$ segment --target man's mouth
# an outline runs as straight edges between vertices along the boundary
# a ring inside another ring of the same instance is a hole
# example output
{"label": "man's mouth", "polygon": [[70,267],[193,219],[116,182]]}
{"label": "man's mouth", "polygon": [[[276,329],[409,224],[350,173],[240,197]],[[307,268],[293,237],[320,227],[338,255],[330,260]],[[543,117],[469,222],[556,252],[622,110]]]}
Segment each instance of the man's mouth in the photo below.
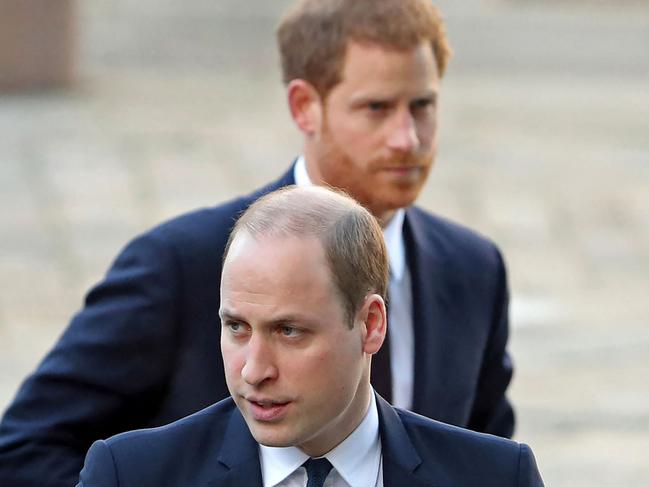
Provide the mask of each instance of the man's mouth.
{"label": "man's mouth", "polygon": [[290,401],[277,401],[268,399],[246,398],[251,416],[257,421],[266,422],[278,421],[285,415],[291,403]]}
{"label": "man's mouth", "polygon": [[419,179],[422,173],[423,169],[421,166],[388,166],[383,168],[383,171],[391,177],[408,180],[409,179]]}

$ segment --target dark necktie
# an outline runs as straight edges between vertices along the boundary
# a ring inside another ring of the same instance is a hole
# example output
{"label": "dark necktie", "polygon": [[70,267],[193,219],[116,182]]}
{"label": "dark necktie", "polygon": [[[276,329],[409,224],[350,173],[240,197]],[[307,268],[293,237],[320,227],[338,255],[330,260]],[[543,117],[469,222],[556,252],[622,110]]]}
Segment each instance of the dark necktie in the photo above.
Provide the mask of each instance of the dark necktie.
{"label": "dark necktie", "polygon": [[[372,357],[371,366],[371,383],[376,392],[388,402],[392,402],[392,383],[390,359],[390,352],[389,333],[386,333],[384,343],[377,353]],[[386,300],[386,317],[387,313],[387,298]]]}
{"label": "dark necktie", "polygon": [[306,487],[322,487],[327,476],[332,467],[331,463],[325,458],[321,458],[315,459],[311,458],[302,465],[306,468],[307,474],[307,483]]}

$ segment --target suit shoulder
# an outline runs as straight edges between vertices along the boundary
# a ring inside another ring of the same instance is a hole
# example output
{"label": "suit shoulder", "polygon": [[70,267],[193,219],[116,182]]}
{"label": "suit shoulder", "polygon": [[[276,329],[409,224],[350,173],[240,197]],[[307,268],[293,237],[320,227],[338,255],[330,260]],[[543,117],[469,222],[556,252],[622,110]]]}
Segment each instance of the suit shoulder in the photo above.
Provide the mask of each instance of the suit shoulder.
{"label": "suit shoulder", "polygon": [[288,184],[292,183],[290,170],[279,179],[246,195],[236,197],[211,207],[197,209],[174,217],[159,224],[141,235],[139,239],[151,239],[164,241],[180,248],[196,249],[200,250],[201,245],[207,245],[211,249],[220,247],[224,245],[236,220],[252,203],[265,194]]}
{"label": "suit shoulder", "polygon": [[491,286],[495,277],[501,284],[506,282],[506,267],[502,254],[497,246],[488,238],[464,226],[428,212],[416,207],[408,208],[404,229],[404,235],[408,248],[415,249],[414,255],[421,259],[424,267],[434,264],[438,270],[442,270],[448,282],[457,282],[468,277],[472,280],[477,279]]}
{"label": "suit shoulder", "polygon": [[242,197],[214,207],[192,211],[163,222],[131,239],[119,252],[112,265],[108,275],[117,269],[143,268],[167,272],[175,272],[174,281],[165,280],[165,282],[179,282],[180,275],[201,276],[208,271],[211,278],[214,272],[218,271],[221,257],[232,228],[239,214],[249,203],[247,198]]}
{"label": "suit shoulder", "polygon": [[236,409],[234,402],[230,397],[195,413],[168,424],[159,427],[135,430],[121,433],[109,438],[105,442],[113,452],[126,452],[130,455],[145,451],[149,454],[152,447],[161,451],[166,448],[173,449],[180,445],[186,445],[202,441],[203,438],[216,438],[220,436],[219,432],[223,432],[232,412]]}
{"label": "suit shoulder", "polygon": [[[210,465],[209,460],[219,453],[225,439],[225,433],[235,407],[231,397],[203,410],[164,426],[121,433],[106,440],[96,441],[88,452],[80,478],[89,485],[136,485],[144,487],[164,485],[192,485],[191,479],[198,480],[206,472],[205,465]],[[118,479],[112,483],[102,483],[109,476]]]}
{"label": "suit shoulder", "polygon": [[[397,409],[398,414],[404,426],[418,451],[434,453],[434,456],[445,455],[453,456],[458,455],[468,458],[479,458],[487,463],[496,462],[504,467],[508,465],[512,468],[517,468],[519,459],[523,448],[530,448],[511,440],[484,433],[477,432],[440,422],[405,410]],[[447,462],[450,466],[453,462]],[[434,452],[430,451],[434,447]]]}
{"label": "suit shoulder", "polygon": [[540,478],[530,450],[525,446],[510,440],[453,426],[404,410],[392,407],[379,397],[378,401],[382,446],[384,454],[384,465],[399,465],[403,468],[412,469],[416,477],[435,485],[479,485],[483,487],[524,486],[539,486],[543,483],[524,480]]}
{"label": "suit shoulder", "polygon": [[215,206],[197,209],[174,217],[163,222],[155,226],[146,233],[163,237],[182,238],[192,238],[198,234],[203,235],[213,233],[224,233],[224,230],[230,230],[238,217],[255,199],[252,195],[248,195],[235,198]]}
{"label": "suit shoulder", "polygon": [[408,210],[408,220],[412,227],[423,234],[427,238],[437,241],[441,244],[449,246],[459,246],[469,249],[481,249],[492,252],[494,251],[499,252],[495,243],[488,237],[459,223],[429,212],[419,207],[414,206]]}

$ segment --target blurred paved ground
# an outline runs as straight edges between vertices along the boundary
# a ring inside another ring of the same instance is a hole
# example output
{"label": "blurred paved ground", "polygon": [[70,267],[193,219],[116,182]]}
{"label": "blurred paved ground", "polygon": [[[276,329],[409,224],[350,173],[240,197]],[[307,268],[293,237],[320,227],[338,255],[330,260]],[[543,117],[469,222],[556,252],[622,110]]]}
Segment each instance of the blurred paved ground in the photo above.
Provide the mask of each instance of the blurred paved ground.
{"label": "blurred paved ground", "polygon": [[[566,2],[446,0],[437,3],[444,9],[456,55],[444,86],[442,146],[436,169],[421,201],[425,206],[482,231],[500,243],[508,261],[513,296],[511,349],[518,367],[512,394],[519,413],[518,439],[532,444],[548,486],[649,486],[649,63],[649,3],[645,1],[603,2],[577,0]],[[97,281],[126,240],[165,218],[196,207],[210,205],[268,181],[284,169],[299,148],[299,137],[286,115],[272,39],[273,26],[288,0],[268,2],[139,0],[86,0],[81,7],[80,83],[67,92],[0,95],[0,402],[3,410],[23,378],[51,346],[91,284]]]}

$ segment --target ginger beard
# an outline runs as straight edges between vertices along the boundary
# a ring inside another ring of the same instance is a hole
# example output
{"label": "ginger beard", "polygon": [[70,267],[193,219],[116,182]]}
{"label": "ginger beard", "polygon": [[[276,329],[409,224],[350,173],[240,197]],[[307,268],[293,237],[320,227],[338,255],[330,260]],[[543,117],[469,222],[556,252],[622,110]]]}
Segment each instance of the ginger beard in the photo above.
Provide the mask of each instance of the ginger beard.
{"label": "ginger beard", "polygon": [[328,118],[324,111],[322,130],[316,151],[320,175],[323,183],[344,190],[380,220],[386,215],[391,216],[396,209],[408,207],[415,202],[426,182],[434,161],[436,150],[436,145],[422,154],[399,154],[389,158],[378,158],[367,160],[356,158],[344,149],[344,145],[338,142],[335,133],[330,130]]}
{"label": "ginger beard", "polygon": [[315,127],[309,134],[305,148],[308,172],[315,183],[329,185],[345,190],[385,224],[395,210],[412,205],[423,188],[433,164],[437,148],[437,100],[440,82],[434,57],[430,45],[424,42],[410,49],[397,50],[371,44],[362,44],[351,41],[348,46],[340,81],[325,94],[317,95],[311,117]]}

